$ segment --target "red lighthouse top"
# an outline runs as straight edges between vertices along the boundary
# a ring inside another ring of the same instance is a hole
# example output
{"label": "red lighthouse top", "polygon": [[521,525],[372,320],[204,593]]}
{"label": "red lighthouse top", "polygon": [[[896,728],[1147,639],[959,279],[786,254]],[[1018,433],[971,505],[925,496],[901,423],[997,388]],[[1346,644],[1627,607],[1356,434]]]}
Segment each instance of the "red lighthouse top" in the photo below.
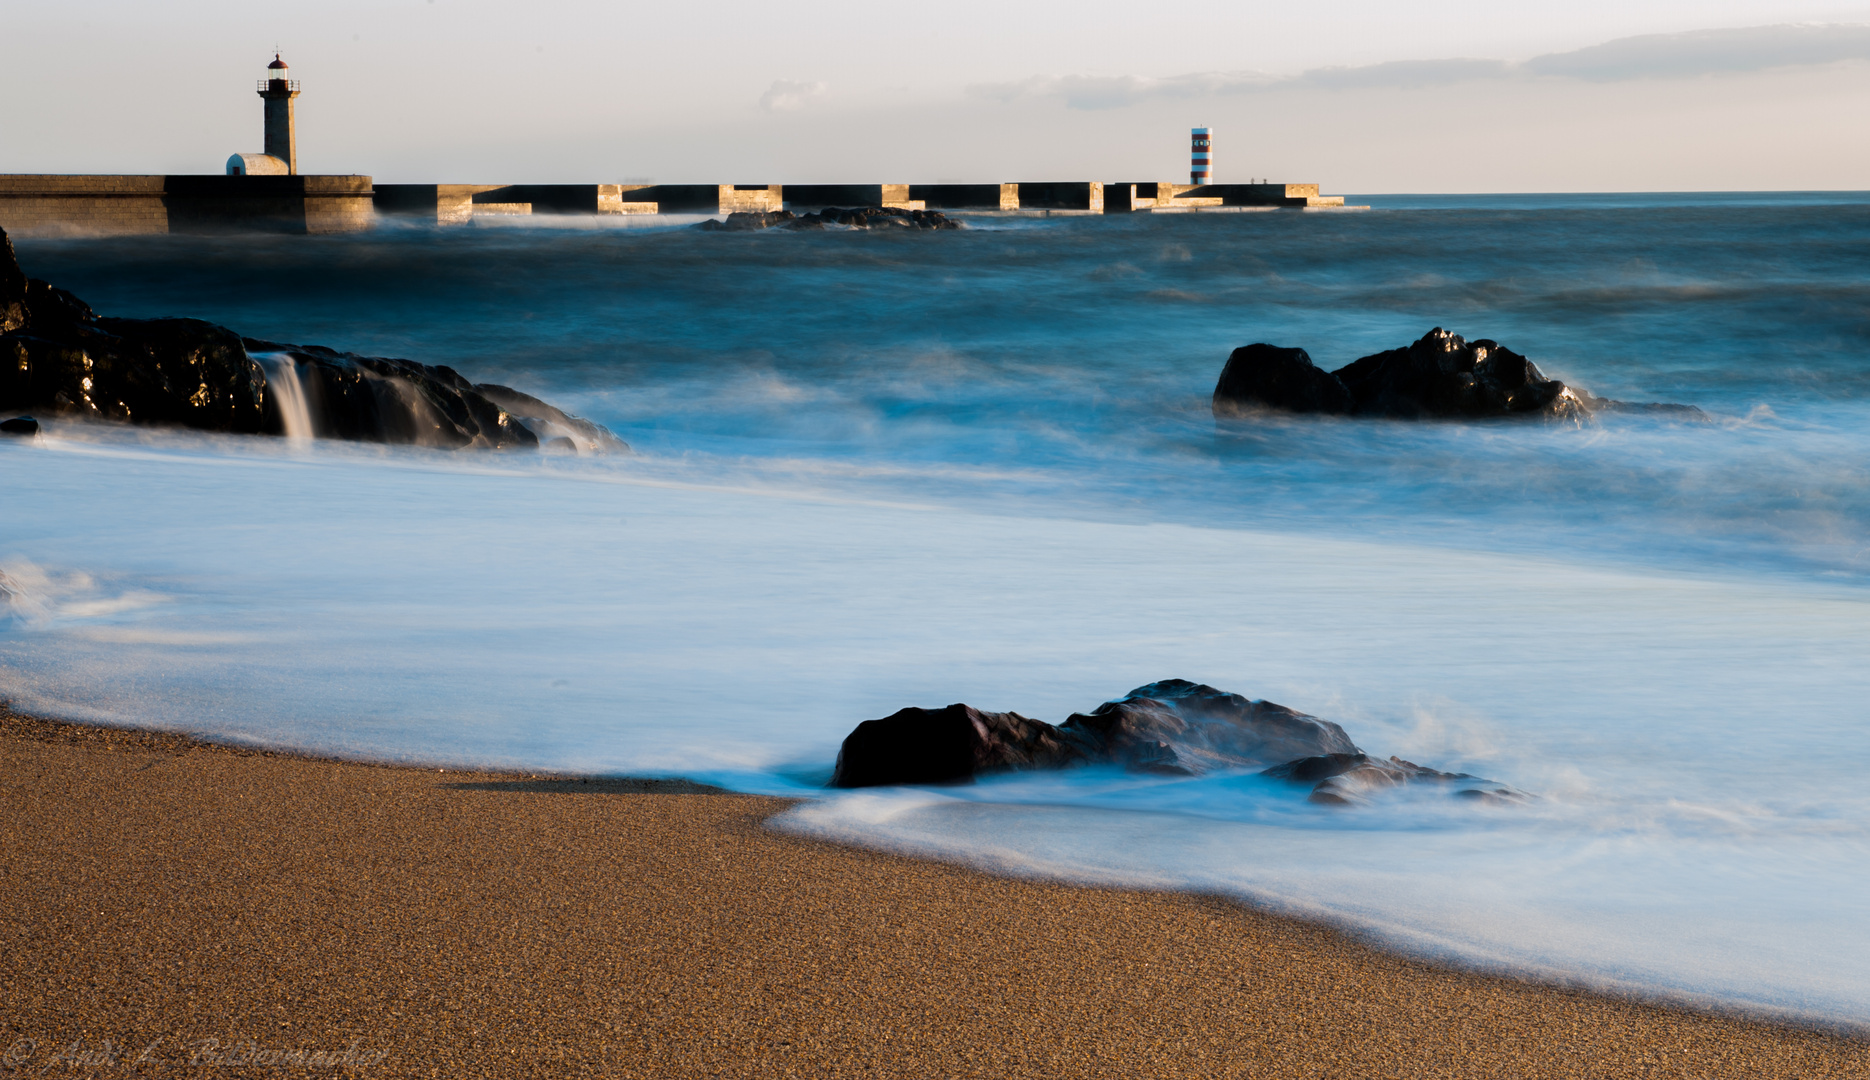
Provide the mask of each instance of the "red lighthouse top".
{"label": "red lighthouse top", "polygon": [[267,66],[266,77],[259,82],[257,89],[262,96],[283,95],[296,95],[299,90],[299,83],[290,79],[288,66],[276,51],[274,60]]}

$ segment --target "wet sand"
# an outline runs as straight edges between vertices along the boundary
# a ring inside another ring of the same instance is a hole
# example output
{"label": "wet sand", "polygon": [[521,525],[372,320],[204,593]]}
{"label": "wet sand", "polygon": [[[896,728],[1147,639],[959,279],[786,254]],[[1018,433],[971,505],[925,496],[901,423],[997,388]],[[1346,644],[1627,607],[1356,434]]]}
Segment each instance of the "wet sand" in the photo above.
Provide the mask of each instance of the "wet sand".
{"label": "wet sand", "polygon": [[203,745],[181,737],[56,724],[0,713],[0,1075],[244,1075],[744,1077],[1870,1077],[1870,1041],[1454,971],[1387,955],[1333,931],[1218,900],[1018,881],[792,837],[761,825],[787,803],[670,783],[558,780],[346,763]]}

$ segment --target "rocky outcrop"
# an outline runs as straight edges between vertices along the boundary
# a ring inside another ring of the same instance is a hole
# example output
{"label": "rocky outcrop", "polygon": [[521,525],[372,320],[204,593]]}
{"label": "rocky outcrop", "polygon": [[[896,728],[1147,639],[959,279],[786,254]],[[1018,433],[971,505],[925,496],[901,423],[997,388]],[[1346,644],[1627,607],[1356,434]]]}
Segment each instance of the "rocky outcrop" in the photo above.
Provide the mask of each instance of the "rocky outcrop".
{"label": "rocky outcrop", "polygon": [[815,213],[796,215],[786,210],[759,212],[734,212],[724,219],[708,219],[697,224],[697,228],[707,231],[752,231],[776,227],[792,229],[822,229],[832,225],[853,228],[905,228],[931,230],[961,228],[960,223],[937,211],[909,210],[893,207],[871,206],[846,209],[827,208]]}
{"label": "rocky outcrop", "polygon": [[1087,714],[1072,714],[1060,728],[1088,747],[1087,758],[1142,771],[1187,775],[1232,768],[1259,768],[1305,756],[1357,752],[1347,734],[1336,724],[1265,701],[1257,701],[1184,680],[1172,679],[1146,685],[1115,701],[1106,702]]}
{"label": "rocky outcrop", "polygon": [[1235,349],[1224,366],[1213,395],[1213,408],[1216,416],[1233,416],[1252,409],[1278,409],[1292,412],[1340,414],[1351,411],[1352,398],[1337,376],[1316,367],[1305,350],[1258,343]]}
{"label": "rocky outcrop", "polygon": [[1703,415],[1694,406],[1626,403],[1600,398],[1545,376],[1529,359],[1488,339],[1468,340],[1437,327],[1409,346],[1366,356],[1329,373],[1315,367],[1304,350],[1257,344],[1237,348],[1230,356],[1213,392],[1212,409],[1217,418],[1233,418],[1265,410],[1408,419],[1476,419],[1494,417],[1538,417],[1548,419],[1582,419],[1597,411],[1630,410],[1676,413],[1689,418]]}
{"label": "rocky outcrop", "polygon": [[1013,713],[986,712],[961,703],[939,709],[905,708],[885,718],[863,722],[843,741],[830,786],[850,788],[897,784],[933,784],[971,781],[976,775],[998,771],[1053,768],[1086,761],[1085,749],[1052,725]]}
{"label": "rocky outcrop", "polygon": [[878,206],[850,208],[826,208],[816,213],[805,214],[791,222],[788,227],[798,229],[824,228],[833,225],[854,228],[908,228],[932,230],[961,228],[961,223],[937,211]]}
{"label": "rocky outcrop", "polygon": [[319,437],[452,448],[524,449],[552,443],[587,452],[627,450],[625,445],[600,426],[570,416],[538,399],[495,384],[472,384],[449,367],[243,338],[230,329],[199,320],[176,318],[142,320],[101,317],[73,294],[22,274],[5,231],[0,233],[0,413],[30,410],[45,415],[251,434],[311,434]]}
{"label": "rocky outcrop", "polygon": [[882,719],[862,722],[843,742],[830,786],[848,788],[888,785],[970,783],[983,774],[1113,764],[1133,771],[1188,776],[1226,770],[1255,771],[1272,778],[1311,786],[1310,801],[1323,805],[1362,805],[1385,788],[1428,784],[1455,796],[1500,804],[1522,802],[1528,797],[1508,787],[1467,774],[1441,772],[1393,757],[1381,761],[1362,752],[1336,723],[1178,678],[1149,684],[1056,726],[1015,713],[992,713],[959,703],[942,709],[907,708]]}
{"label": "rocky outcrop", "polygon": [[[568,440],[574,450],[585,452],[627,451],[627,447],[602,427],[568,415],[538,399],[497,384],[472,384],[451,367],[339,352],[327,348],[242,339],[246,351],[264,371],[272,392],[267,398],[267,430],[325,438],[410,444],[442,448],[531,449],[553,439]],[[295,410],[310,432],[293,431]]]}
{"label": "rocky outcrop", "polygon": [[703,231],[755,231],[782,225],[796,219],[790,211],[780,210],[763,212],[732,212],[724,219],[709,218],[697,223],[696,228]]}

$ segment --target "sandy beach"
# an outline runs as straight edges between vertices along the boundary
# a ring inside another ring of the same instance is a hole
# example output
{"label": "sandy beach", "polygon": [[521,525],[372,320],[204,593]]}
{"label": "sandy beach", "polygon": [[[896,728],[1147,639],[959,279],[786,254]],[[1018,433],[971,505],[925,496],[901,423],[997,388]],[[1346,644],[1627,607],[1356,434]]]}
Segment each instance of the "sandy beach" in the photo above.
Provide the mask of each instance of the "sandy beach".
{"label": "sandy beach", "polygon": [[1015,880],[795,838],[762,825],[786,803],[666,782],[562,780],[346,763],[206,745],[179,736],[71,726],[1,712],[0,852],[0,1070],[22,1075],[233,1075],[749,1077],[1838,1077],[1870,1075],[1870,1041],[1451,971],[1388,955],[1333,932],[1211,898],[1088,889]]}

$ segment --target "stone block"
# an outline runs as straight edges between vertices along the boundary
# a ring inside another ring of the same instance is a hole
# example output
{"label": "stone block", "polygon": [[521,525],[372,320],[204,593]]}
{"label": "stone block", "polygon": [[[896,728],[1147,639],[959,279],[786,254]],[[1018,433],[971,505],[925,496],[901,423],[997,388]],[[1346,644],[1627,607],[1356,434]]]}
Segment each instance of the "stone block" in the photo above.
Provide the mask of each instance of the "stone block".
{"label": "stone block", "polygon": [[952,184],[908,185],[908,199],[923,202],[925,209],[946,210],[1010,211],[1020,209],[1019,185],[1007,183],[995,184]]}

